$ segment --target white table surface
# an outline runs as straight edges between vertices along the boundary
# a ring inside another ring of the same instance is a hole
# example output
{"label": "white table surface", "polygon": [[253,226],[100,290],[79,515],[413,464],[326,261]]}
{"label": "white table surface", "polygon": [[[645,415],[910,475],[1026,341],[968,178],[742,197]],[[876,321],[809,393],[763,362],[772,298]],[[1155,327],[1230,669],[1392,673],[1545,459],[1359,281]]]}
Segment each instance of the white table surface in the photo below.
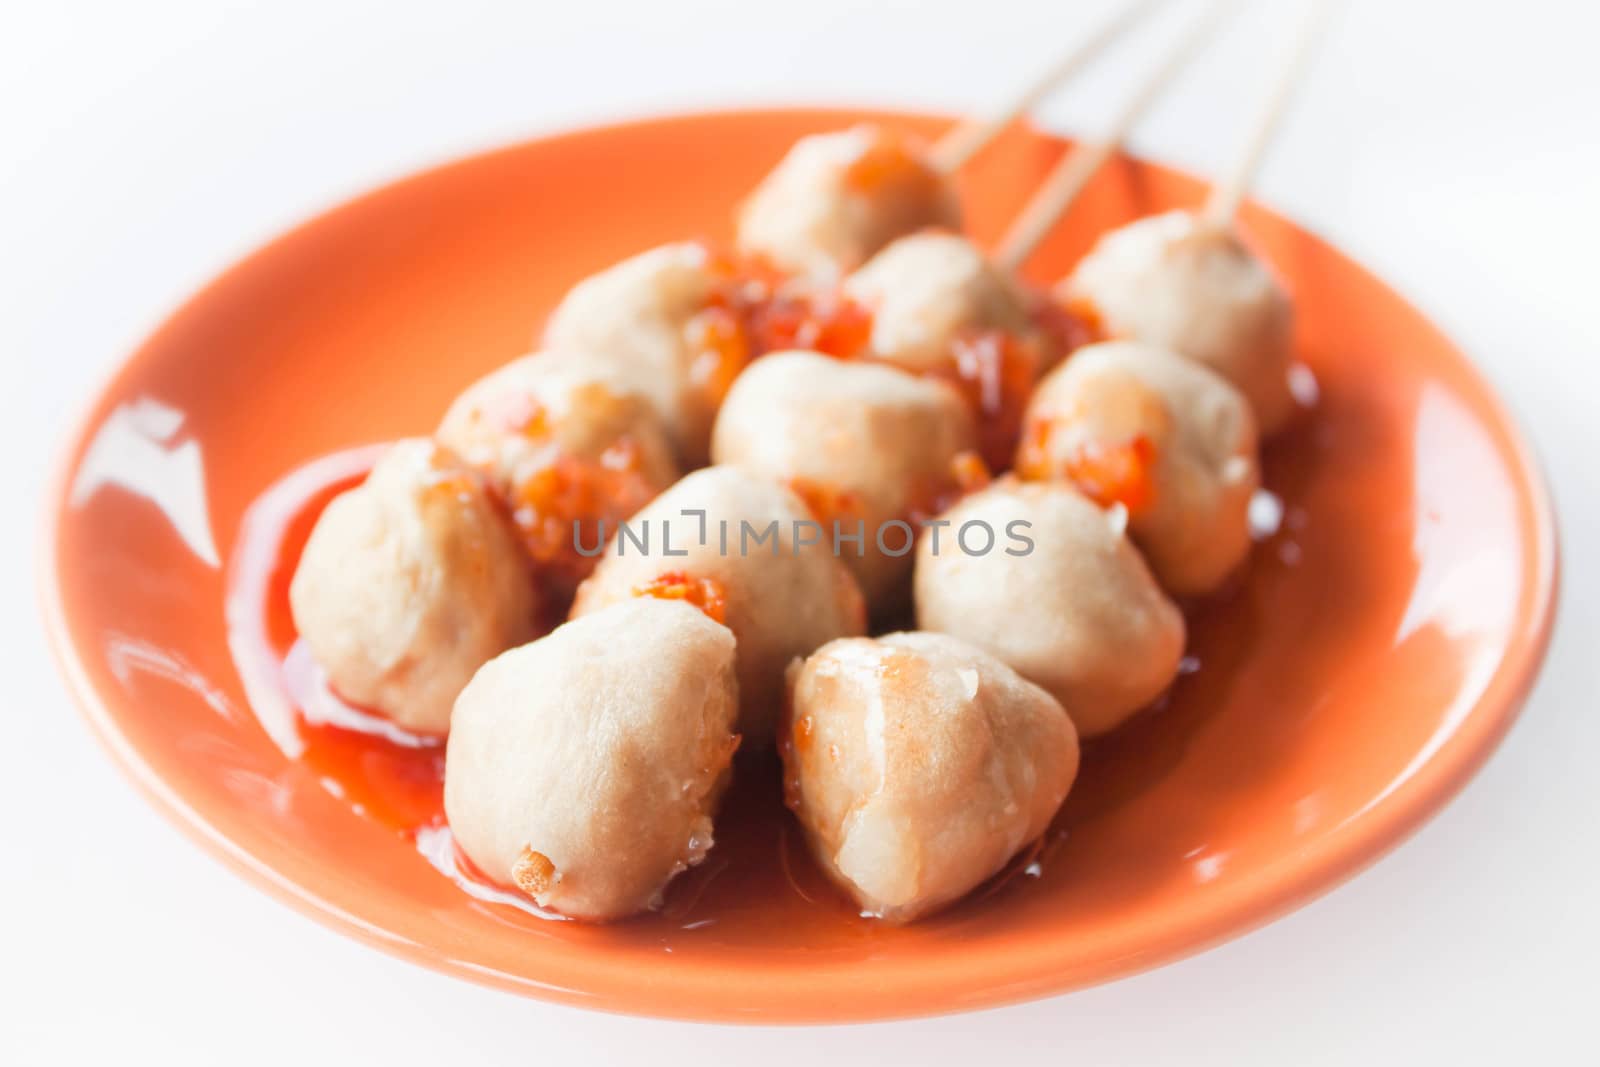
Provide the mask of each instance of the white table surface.
{"label": "white table surface", "polygon": [[[11,472],[0,536],[0,649],[4,649],[6,758],[0,785],[8,826],[0,874],[0,1062],[322,1063],[709,1062],[750,1055],[763,1061],[1205,1063],[1595,1062],[1600,824],[1596,539],[1600,537],[1594,393],[1600,382],[1600,66],[1592,54],[1600,20],[1588,2],[1351,2],[1259,184],[1259,195],[1350,249],[1438,319],[1501,386],[1543,453],[1560,506],[1566,577],[1559,629],[1542,680],[1520,723],[1476,781],[1416,837],[1351,883],[1276,924],[1183,963],[1087,992],[985,1013],[909,1023],[787,1031],[696,1026],[597,1015],[495,993],[398,962],[325,930],[242,883],[144,805],[92,741],[57,680],[37,623],[33,544],[46,458],[94,383],[195,286],[277,230],[380,181],[466,151],[610,116],[749,102],[841,101],[974,109],[998,101],[1105,2],[611,2],[416,5],[376,2],[5,2],[0,9],[0,448]],[[1201,170],[1226,159],[1291,5],[1258,0],[1135,138],[1138,150]],[[1093,128],[1146,46],[1046,109],[1047,123],[1073,132]]]}

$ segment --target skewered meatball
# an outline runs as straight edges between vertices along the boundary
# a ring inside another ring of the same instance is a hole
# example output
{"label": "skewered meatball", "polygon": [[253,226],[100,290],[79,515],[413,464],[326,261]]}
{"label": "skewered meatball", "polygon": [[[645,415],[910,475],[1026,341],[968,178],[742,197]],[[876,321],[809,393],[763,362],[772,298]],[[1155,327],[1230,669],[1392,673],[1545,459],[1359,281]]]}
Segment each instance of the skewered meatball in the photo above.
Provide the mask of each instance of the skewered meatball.
{"label": "skewered meatball", "polygon": [[578,283],[555,309],[544,332],[547,348],[583,355],[630,385],[653,405],[684,467],[703,465],[709,432],[722,392],[742,361],[742,354],[730,352],[701,318],[719,278],[710,253],[698,243],[675,243],[648,250]]}
{"label": "skewered meatball", "polygon": [[976,445],[971,416],[957,393],[945,383],[918,378],[886,366],[842,361],[807,352],[788,352],[762,357],[735,382],[717,422],[712,447],[715,462],[734,465],[789,484],[802,496],[825,528],[825,537],[859,537],[859,541],[839,541],[839,552],[860,583],[870,611],[882,618],[905,604],[917,521],[938,511],[942,496],[953,489],[956,458]]}
{"label": "skewered meatball", "polygon": [[912,372],[946,379],[959,389],[976,417],[983,458],[993,467],[1008,467],[1017,444],[1023,408],[1041,373],[1057,358],[1057,344],[1031,319],[1027,296],[1010,275],[992,265],[975,245],[958,235],[925,233],[896,240],[843,283],[846,295],[872,312],[871,351],[875,357]]}
{"label": "skewered meatball", "polygon": [[336,497],[319,516],[288,590],[295,625],[335,690],[346,699],[387,716],[407,730],[441,735],[450,728],[452,702],[484,661],[533,637],[537,604],[529,563],[508,523],[494,505],[481,478],[448,450],[426,440],[405,440],[386,451],[363,484]]}
{"label": "skewered meatball", "polygon": [[991,331],[1000,331],[1034,343],[1042,343],[1028,313],[1026,297],[1012,277],[992,264],[970,240],[955,234],[925,233],[897,239],[844,281],[845,294],[873,311],[871,343],[875,356],[917,373],[934,371],[955,361],[955,343]]}
{"label": "skewered meatball", "polygon": [[1109,342],[1083,348],[1041,382],[1027,410],[1016,470],[1025,478],[1068,480],[1102,505],[1121,503],[1128,511],[1130,532],[1164,587],[1176,595],[1200,595],[1214,590],[1250,551],[1249,505],[1259,481],[1256,428],[1248,403],[1225,379],[1198,363],[1157,347],[1131,342]]}
{"label": "skewered meatball", "polygon": [[830,280],[855,269],[892,240],[928,226],[959,228],[959,204],[952,183],[929,162],[920,143],[872,125],[859,125],[846,131],[802,137],[740,208],[737,242],[741,251],[763,257],[784,270]]}
{"label": "skewered meatball", "polygon": [[[1117,519],[1068,486],[1051,483],[1023,483],[1008,477],[966,498],[941,517],[950,523],[937,541],[931,528],[919,544],[915,576],[916,622],[923,629],[951,634],[982,647],[1052,693],[1060,701],[1083,737],[1108,732],[1161,693],[1176,675],[1185,640],[1183,616],[1157,585],[1142,558],[1120,529]],[[979,548],[987,543],[984,527],[1008,538],[981,552],[966,550],[959,534],[969,523],[976,524],[967,543]]]}
{"label": "skewered meatball", "polygon": [[790,661],[835,638],[865,632],[865,609],[856,581],[814,530],[799,531],[812,518],[800,498],[776,482],[733,467],[710,467],[690,474],[629,520],[628,527],[648,540],[645,550],[618,534],[591,577],[580,588],[572,609],[574,619],[639,594],[697,599],[730,627],[737,640],[738,675],[742,706],[739,728],[749,746],[769,745],[782,704],[783,672]]}
{"label": "skewered meatball", "polygon": [[1143,219],[1104,235],[1060,287],[1068,305],[1087,309],[1109,334],[1165,347],[1206,364],[1223,375],[1248,398],[1263,434],[1273,434],[1287,422],[1295,406],[1290,384],[1292,310],[1288,297],[1263,263],[1247,248],[1231,228],[1214,225],[1188,212],[1172,212]]}
{"label": "skewered meatball", "polygon": [[678,478],[678,468],[656,413],[612,368],[578,354],[545,352],[515,360],[469,386],[450,407],[435,436],[487,475],[492,488],[506,501],[514,521],[546,584],[565,594],[593,568],[593,560],[578,552],[578,545],[592,545],[603,539],[597,528],[626,518]]}
{"label": "skewered meatball", "polygon": [[937,633],[899,633],[876,639],[843,639],[827,644],[791,673],[791,718],[782,749],[786,773],[786,800],[801,822],[818,862],[869,914],[897,922],[909,921],[950,903],[996,873],[1021,848],[1044,832],[1076,776],[1079,754],[1074,727],[1056,700],[994,657],[965,642]]}
{"label": "skewered meatball", "polygon": [[712,846],[712,822],[739,738],[733,732],[738,703],[733,634],[687,604],[636,599],[565,624],[544,638],[501,655],[484,666],[460,695],[447,754],[444,804],[453,835],[466,856],[489,877],[521,889],[542,906],[578,919],[609,920],[658,907],[667,882],[701,861]]}

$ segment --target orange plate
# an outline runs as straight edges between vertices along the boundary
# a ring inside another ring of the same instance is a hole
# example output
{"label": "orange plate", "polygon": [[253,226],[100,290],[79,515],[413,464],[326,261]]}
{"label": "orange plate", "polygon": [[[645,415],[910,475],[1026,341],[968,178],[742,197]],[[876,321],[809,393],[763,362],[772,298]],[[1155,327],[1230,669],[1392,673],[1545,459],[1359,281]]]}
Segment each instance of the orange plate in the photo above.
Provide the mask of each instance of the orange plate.
{"label": "orange plate", "polygon": [[[1243,222],[1298,297],[1300,349],[1322,384],[1318,412],[1269,450],[1266,481],[1287,504],[1283,529],[1258,546],[1245,581],[1194,619],[1199,670],[1181,679],[1169,704],[1090,750],[1039,877],[1023,877],[932,920],[898,930],[859,920],[833,897],[764,896],[775,874],[754,871],[745,894],[724,870],[716,907],[603,927],[549,921],[467,896],[420,857],[413,844],[329,793],[306,765],[286,760],[252,716],[225,641],[222,573],[246,506],[273,481],[310,458],[355,444],[427,431],[462,385],[525,349],[541,317],[576,279],[658,241],[729,234],[731,208],[799,135],[846,125],[861,112],[796,110],[691,115],[582,131],[481,155],[398,182],[311,221],[232,268],[176,314],[117,373],[93,403],[67,452],[51,507],[44,603],[50,630],[72,687],[99,735],[157,805],[251,880],[318,919],[398,956],[501,988],[602,1009],[687,1018],[784,1022],[885,1018],[975,1008],[1081,987],[1166,962],[1247,930],[1329,889],[1406,836],[1462,786],[1510,725],[1542,658],[1552,616],[1556,554],[1550,506],[1530,454],[1492,392],[1450,343],[1383,284],[1323,242],[1264,210],[1247,209]],[[1059,277],[1098,231],[1149,212],[1198,202],[1198,182],[1156,165],[1121,159],[1104,172],[1034,264],[1036,279]],[[1058,139],[1014,130],[964,175],[973,233],[988,242],[1065,147]],[[933,135],[948,119],[876,116]]]}

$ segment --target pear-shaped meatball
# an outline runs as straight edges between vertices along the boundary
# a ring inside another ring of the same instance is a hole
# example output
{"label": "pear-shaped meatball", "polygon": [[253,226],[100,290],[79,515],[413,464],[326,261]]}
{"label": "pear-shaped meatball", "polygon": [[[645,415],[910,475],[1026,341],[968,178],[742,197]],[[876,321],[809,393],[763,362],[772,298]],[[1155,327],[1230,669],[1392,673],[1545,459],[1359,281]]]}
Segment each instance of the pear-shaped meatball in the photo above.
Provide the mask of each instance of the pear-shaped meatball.
{"label": "pear-shaped meatball", "polygon": [[870,611],[881,618],[905,605],[917,523],[939,511],[940,501],[954,488],[956,458],[976,446],[972,417],[957,392],[943,382],[919,378],[886,366],[837,360],[813,353],[789,352],[762,357],[736,381],[716,424],[713,443],[714,462],[737,466],[791,485],[807,502],[831,539],[835,533],[858,540],[838,542],[840,556],[858,578]]}
{"label": "pear-shaped meatball", "polygon": [[923,233],[897,239],[844,281],[845,294],[873,312],[871,347],[876,357],[917,373],[935,372],[957,361],[956,343],[998,330],[1030,345],[1042,346],[1043,339],[1029,315],[1026,295],[1009,274],[993,265],[969,239],[955,234]]}
{"label": "pear-shaped meatball", "polygon": [[1158,696],[1175,677],[1184,648],[1185,625],[1178,609],[1163,593],[1120,526],[1121,513],[1108,514],[1072,488],[1056,483],[1023,483],[1009,477],[967,497],[941,517],[949,522],[936,539],[931,529],[919,544],[915,578],[916,617],[919,628],[950,634],[982,647],[1052,693],[1061,702],[1082,736],[1092,737],[1109,731]]}
{"label": "pear-shaped meatball", "polygon": [[876,639],[858,638],[833,641],[791,671],[791,718],[781,747],[786,771],[786,800],[799,819],[819,864],[871,915],[902,923],[951,903],[1000,870],[1017,851],[1043,833],[1074,781],[1080,756],[1074,727],[1056,700],[997,659],[964,641],[932,633],[898,633]]}
{"label": "pear-shaped meatball", "polygon": [[743,365],[746,354],[736,326],[707,310],[713,294],[723,279],[709,251],[700,244],[686,242],[660,246],[626,260],[577,284],[554,310],[545,330],[546,348],[575,353],[591,359],[644,396],[655,409],[684,467],[703,465],[711,424],[727,384]]}
{"label": "pear-shaped meatball", "polygon": [[859,125],[845,131],[802,137],[741,207],[738,222],[738,246],[742,252],[762,257],[783,270],[833,280],[856,268],[891,240],[927,227],[959,228],[960,209],[952,183],[929,161],[920,142],[872,125]]}
{"label": "pear-shaped meatball", "polygon": [[1174,595],[1199,595],[1215,590],[1250,550],[1249,506],[1259,482],[1256,427],[1248,403],[1226,380],[1203,365],[1161,348],[1133,342],[1107,342],[1083,348],[1041,382],[1027,409],[1016,470],[1025,479],[1065,479],[1102,505],[1122,504],[1128,511],[1129,531],[1163,586]]}
{"label": "pear-shaped meatball", "polygon": [[694,598],[735,633],[742,709],[739,728],[747,746],[766,746],[771,740],[783,702],[783,673],[789,662],[838,637],[864,633],[865,609],[857,583],[813,524],[804,502],[780,484],[736,467],[711,467],[692,473],[627,521],[629,536],[615,535],[594,573],[580,588],[572,609],[574,619],[637,595]]}
{"label": "pear-shaped meatball", "polygon": [[530,565],[511,527],[493,502],[480,476],[446,449],[426,440],[405,440],[385,452],[363,484],[336,497],[319,516],[290,584],[289,597],[295,625],[335,690],[346,699],[384,715],[409,730],[427,735],[447,732],[456,695],[484,661],[534,636],[537,606]]}
{"label": "pear-shaped meatball", "polygon": [[1290,387],[1292,309],[1287,295],[1264,264],[1242,242],[1232,228],[1213,224],[1189,213],[1178,211],[1146,218],[1104,234],[1059,288],[1067,305],[1086,310],[1110,337],[1137,340],[1164,347],[1206,364],[1229,380],[1249,400],[1262,433],[1272,435],[1288,421],[1295,406]]}
{"label": "pear-shaped meatball", "polygon": [[738,740],[733,732],[738,703],[732,632],[683,603],[641,598],[562,625],[547,636],[493,659],[476,674],[457,702],[445,773],[445,809],[455,840],[471,862],[492,879],[522,889],[541,906],[578,919],[610,920],[658,907],[669,880],[702,860],[713,843],[712,824]]}
{"label": "pear-shaped meatball", "polygon": [[578,354],[545,352],[516,359],[468,387],[450,407],[435,437],[485,473],[493,489],[504,500],[545,585],[565,595],[593,568],[593,560],[579,549],[602,541],[601,526],[612,527],[647,503],[679,477],[677,464],[654,409],[608,366]]}

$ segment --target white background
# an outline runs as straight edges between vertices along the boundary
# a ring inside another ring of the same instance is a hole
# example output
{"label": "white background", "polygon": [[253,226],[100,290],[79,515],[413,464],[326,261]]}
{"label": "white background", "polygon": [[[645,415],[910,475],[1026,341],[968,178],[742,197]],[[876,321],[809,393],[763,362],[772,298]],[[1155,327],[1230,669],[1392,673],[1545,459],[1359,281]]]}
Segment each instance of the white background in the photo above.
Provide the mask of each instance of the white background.
{"label": "white background", "polygon": [[[38,628],[32,552],[46,459],[93,384],[195,286],[276,231],[373,184],[453,155],[600,118],[758,101],[900,103],[957,110],[993,105],[1107,5],[1062,1],[715,3],[698,0],[485,4],[139,2],[0,2],[0,451],[6,470],[0,552],[4,847],[0,855],[0,1062],[507,1063],[799,1061],[1169,1063],[1600,1062],[1594,1019],[1600,941],[1600,821],[1597,615],[1596,386],[1600,384],[1600,75],[1593,52],[1600,21],[1588,0],[1350,2],[1259,185],[1260,196],[1351,249],[1446,326],[1501,386],[1536,440],[1556,486],[1566,556],[1563,613],[1548,668],[1523,719],[1480,777],[1417,837],[1355,881],[1276,925],[1174,967],[1078,994],[987,1013],[900,1024],[784,1032],[671,1024],[590,1014],[495,993],[404,965],[324,930],[241,883],[147,809],[92,742],[57,681]],[[1138,150],[1201,170],[1225,160],[1293,5],[1258,0],[1135,138]],[[1045,110],[1049,126],[1090,130],[1150,49],[1137,49]]]}

